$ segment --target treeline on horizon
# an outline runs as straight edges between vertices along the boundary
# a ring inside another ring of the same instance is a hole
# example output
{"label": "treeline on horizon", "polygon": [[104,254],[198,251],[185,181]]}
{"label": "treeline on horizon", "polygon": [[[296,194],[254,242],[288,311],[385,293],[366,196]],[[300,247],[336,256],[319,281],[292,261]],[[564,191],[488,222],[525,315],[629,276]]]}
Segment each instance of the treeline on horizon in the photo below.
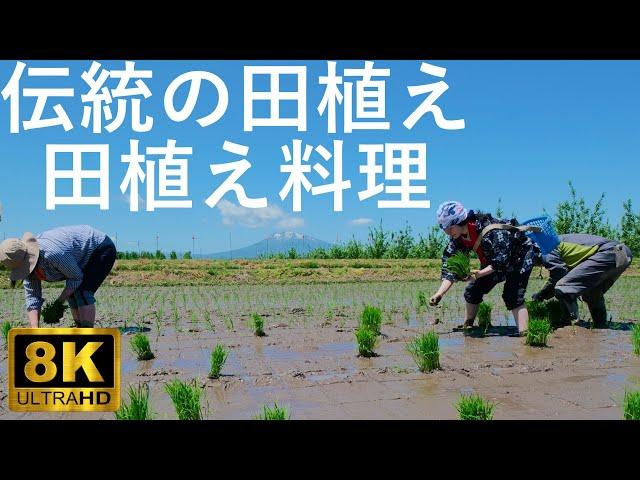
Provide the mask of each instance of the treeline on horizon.
{"label": "treeline on horizon", "polygon": [[[370,227],[367,242],[362,242],[353,238],[345,243],[335,244],[328,248],[316,248],[302,253],[292,247],[287,253],[282,252],[257,255],[258,259],[411,259],[439,259],[449,239],[438,226],[431,227],[425,236],[421,233],[414,237],[411,227],[407,225],[398,231],[385,231],[381,221],[378,227]],[[640,255],[640,213],[634,213],[630,199],[623,203],[623,215],[618,225],[610,225],[604,206],[604,192],[593,206],[588,206],[583,197],[579,197],[573,185],[569,182],[569,199],[558,203],[554,216],[545,211],[553,220],[557,234],[576,233],[587,233],[621,241],[629,247],[634,255]],[[119,259],[179,259],[177,254],[174,250],[167,256],[162,251],[150,252],[127,252],[118,252]],[[499,199],[498,205],[493,215],[500,219],[506,219]],[[191,251],[182,254],[182,259],[192,259]]]}

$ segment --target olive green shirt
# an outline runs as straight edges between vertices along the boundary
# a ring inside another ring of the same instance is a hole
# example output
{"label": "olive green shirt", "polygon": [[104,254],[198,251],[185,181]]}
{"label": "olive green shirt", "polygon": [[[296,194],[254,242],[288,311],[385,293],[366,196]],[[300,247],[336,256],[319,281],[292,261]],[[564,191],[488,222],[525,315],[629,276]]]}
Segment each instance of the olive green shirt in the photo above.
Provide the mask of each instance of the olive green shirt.
{"label": "olive green shirt", "polygon": [[599,245],[587,246],[566,242],[560,242],[557,248],[563,261],[564,261],[569,269],[572,269],[591,256],[599,250]]}

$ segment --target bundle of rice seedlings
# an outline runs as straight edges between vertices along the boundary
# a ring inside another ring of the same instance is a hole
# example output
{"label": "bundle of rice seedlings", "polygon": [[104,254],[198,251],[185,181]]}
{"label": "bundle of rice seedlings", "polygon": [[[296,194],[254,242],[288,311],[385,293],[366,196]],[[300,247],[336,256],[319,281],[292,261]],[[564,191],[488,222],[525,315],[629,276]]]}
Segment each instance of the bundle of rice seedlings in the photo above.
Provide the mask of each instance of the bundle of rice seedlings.
{"label": "bundle of rice seedlings", "polygon": [[479,326],[485,334],[491,325],[491,314],[492,308],[490,304],[484,301],[479,304],[478,310],[478,314],[477,312],[478,318]]}
{"label": "bundle of rice seedlings", "polygon": [[549,320],[532,318],[529,321],[525,344],[531,346],[538,346],[542,347],[547,346],[547,340],[552,329]]}
{"label": "bundle of rice seedlings", "polygon": [[377,343],[378,338],[378,334],[374,332],[368,328],[361,326],[355,330],[355,334],[358,347],[359,354],[363,357],[371,357],[376,356],[374,349]]}
{"label": "bundle of rice seedlings", "polygon": [[416,337],[406,346],[407,350],[413,358],[421,372],[430,372],[436,369],[440,368],[439,357],[439,341],[437,333],[430,331]]}
{"label": "bundle of rice seedlings", "polygon": [[130,345],[132,350],[136,356],[138,360],[142,361],[147,360],[153,359],[154,355],[151,350],[149,341],[147,337],[142,333],[138,333],[131,338]]}
{"label": "bundle of rice seedlings", "polygon": [[209,377],[215,379],[219,378],[221,370],[225,363],[228,355],[228,350],[222,344],[218,344],[212,352],[210,358],[210,366]]}
{"label": "bundle of rice seedlings", "polygon": [[201,398],[205,389],[198,386],[194,380],[189,384],[176,379],[165,384],[165,390],[171,399],[176,411],[179,420],[200,420],[202,416]]}
{"label": "bundle of rice seedlings", "polygon": [[56,324],[60,322],[64,315],[65,310],[70,307],[57,300],[53,302],[46,302],[41,310],[41,318],[45,324]]}
{"label": "bundle of rice seedlings", "polygon": [[469,256],[460,251],[457,252],[446,260],[445,269],[452,273],[459,279],[465,279],[471,274],[470,261]]}
{"label": "bundle of rice seedlings", "polygon": [[493,412],[495,405],[485,400],[478,395],[473,394],[471,395],[462,395],[459,400],[459,401],[455,406],[459,414],[460,420],[492,420],[493,416]]}
{"label": "bundle of rice seedlings", "polygon": [[123,402],[119,410],[114,413],[117,420],[152,420],[152,412],[149,403],[149,389],[148,384],[143,384],[136,387],[135,389],[131,384],[128,389],[129,403],[127,404]]}
{"label": "bundle of rice seedlings", "polygon": [[382,313],[379,308],[368,305],[366,305],[361,315],[360,320],[360,326],[370,330],[377,335],[381,334],[380,333],[382,321]]}
{"label": "bundle of rice seedlings", "polygon": [[255,336],[265,336],[264,327],[264,321],[261,316],[255,313],[254,313],[251,320],[250,325],[253,331]]}
{"label": "bundle of rice seedlings", "polygon": [[262,412],[256,415],[255,419],[260,420],[290,420],[290,414],[285,407],[280,407],[274,402],[273,408],[263,404],[263,408]]}

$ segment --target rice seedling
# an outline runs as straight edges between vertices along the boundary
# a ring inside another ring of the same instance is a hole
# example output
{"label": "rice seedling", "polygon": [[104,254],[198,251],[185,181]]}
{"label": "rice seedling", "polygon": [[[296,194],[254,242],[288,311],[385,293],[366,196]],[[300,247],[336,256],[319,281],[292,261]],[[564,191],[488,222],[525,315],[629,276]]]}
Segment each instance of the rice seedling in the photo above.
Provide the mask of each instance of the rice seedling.
{"label": "rice seedling", "polygon": [[368,305],[367,304],[361,314],[360,321],[360,327],[367,329],[378,335],[380,334],[381,325],[382,321],[382,314],[379,308]]}
{"label": "rice seedling", "polygon": [[262,317],[256,313],[253,313],[251,319],[250,323],[250,327],[253,331],[255,336],[265,336],[264,327],[264,321]]}
{"label": "rice seedling", "polygon": [[479,326],[485,335],[491,325],[491,316],[492,306],[488,303],[483,301],[479,304],[477,313]]}
{"label": "rice seedling", "polygon": [[174,304],[172,309],[173,323],[174,328],[175,332],[181,332],[182,330],[179,325],[180,323],[180,315],[177,306],[174,299]]}
{"label": "rice seedling", "polygon": [[357,342],[359,355],[367,358],[376,356],[374,349],[377,343],[378,339],[378,334],[362,325],[356,329],[355,334],[356,340]]}
{"label": "rice seedling", "polygon": [[547,340],[552,329],[549,320],[532,318],[529,321],[525,344],[531,346],[538,346],[542,347],[547,346]]}
{"label": "rice seedling", "polygon": [[635,323],[633,327],[632,328],[632,334],[631,338],[632,338],[633,353],[636,355],[640,355],[640,323]]}
{"label": "rice seedling", "polygon": [[215,332],[214,317],[213,312],[209,311],[210,310],[205,310],[203,313],[203,318],[208,329],[212,331],[213,332]]}
{"label": "rice seedling", "polygon": [[410,323],[410,312],[408,308],[405,308],[403,311],[403,318],[407,325]]}
{"label": "rice seedling", "polygon": [[231,317],[226,316],[224,319],[224,324],[228,331],[233,331],[234,329],[234,323]]}
{"label": "rice seedling", "polygon": [[413,358],[421,372],[429,372],[440,368],[439,357],[439,341],[437,333],[430,331],[414,338],[407,346],[407,350]]}
{"label": "rice seedling", "polygon": [[59,323],[63,316],[66,309],[70,307],[57,300],[53,302],[46,302],[41,310],[41,318],[45,324],[55,324]]}
{"label": "rice seedling", "polygon": [[194,379],[190,384],[176,379],[165,384],[164,387],[172,402],[179,420],[200,420],[203,415],[203,410],[201,406],[201,399],[204,392],[203,388],[197,385]]}
{"label": "rice seedling", "polygon": [[457,252],[457,253],[448,258],[446,262],[445,268],[450,272],[460,279],[466,279],[470,274],[471,270],[470,265],[470,261],[469,256],[461,252]]}
{"label": "rice seedling", "polygon": [[162,325],[162,314],[159,312],[161,311],[156,311],[155,314],[155,327],[158,334],[160,334]]}
{"label": "rice seedling", "polygon": [[8,346],[8,337],[9,331],[13,328],[13,324],[9,321],[6,321],[2,323],[1,330],[4,343],[6,349]]}
{"label": "rice seedling", "polygon": [[493,416],[493,412],[495,405],[485,400],[478,395],[473,394],[471,395],[461,395],[458,402],[455,407],[459,414],[459,420],[492,420]]}
{"label": "rice seedling", "polygon": [[290,414],[286,407],[279,407],[275,401],[272,408],[266,405],[263,405],[262,412],[258,413],[255,417],[256,420],[290,420]]}
{"label": "rice seedling", "polygon": [[421,292],[418,292],[418,308],[423,308],[427,306],[427,299],[425,294],[423,291],[419,291]]}
{"label": "rice seedling", "polygon": [[149,388],[147,383],[139,385],[135,389],[131,384],[128,389],[129,404],[123,402],[120,407],[115,413],[115,418],[118,420],[151,420],[153,415],[149,403]]}
{"label": "rice seedling", "polygon": [[210,358],[210,365],[209,378],[217,379],[220,375],[221,370],[225,363],[228,355],[228,348],[227,350],[223,344],[217,344],[215,348],[212,352]]}
{"label": "rice seedling", "polygon": [[150,343],[147,337],[142,333],[138,333],[131,338],[130,345],[132,350],[136,356],[139,361],[154,359],[154,355],[151,350]]}
{"label": "rice seedling", "polygon": [[624,420],[640,420],[640,391],[636,391],[630,392],[625,390],[624,403]]}

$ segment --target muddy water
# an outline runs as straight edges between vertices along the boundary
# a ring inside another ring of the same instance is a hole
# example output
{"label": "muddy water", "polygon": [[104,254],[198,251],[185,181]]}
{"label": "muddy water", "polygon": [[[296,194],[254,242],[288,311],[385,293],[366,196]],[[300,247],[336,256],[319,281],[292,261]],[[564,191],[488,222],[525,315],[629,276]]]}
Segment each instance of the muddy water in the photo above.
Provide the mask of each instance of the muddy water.
{"label": "muddy water", "polygon": [[[442,369],[428,374],[420,373],[405,349],[406,342],[423,329],[421,325],[407,326],[403,320],[383,327],[384,336],[376,349],[379,356],[369,359],[357,357],[352,322],[342,326],[334,321],[316,322],[305,328],[267,322],[267,337],[255,338],[243,323],[236,322],[235,330],[226,330],[222,325],[213,332],[197,325],[186,325],[178,334],[167,325],[161,329],[162,334],[149,333],[155,360],[137,362],[128,348],[129,336],[123,334],[122,365],[123,391],[127,385],[148,382],[151,390],[151,402],[157,418],[176,418],[172,406],[163,389],[164,382],[174,378],[195,379],[206,388],[207,419],[251,419],[264,403],[276,403],[288,406],[294,419],[456,419],[455,403],[461,393],[476,392],[496,403],[495,419],[620,419],[623,390],[640,388],[640,359],[632,354],[629,330],[592,330],[578,326],[559,329],[551,337],[547,348],[526,347],[521,338],[507,336],[508,328],[495,328],[485,337],[452,332],[450,324],[439,324]],[[6,404],[6,355],[0,353],[0,418],[113,418],[113,414],[20,414],[8,411]],[[221,378],[214,380],[207,378],[210,351],[218,343],[223,343],[231,350]]]}

